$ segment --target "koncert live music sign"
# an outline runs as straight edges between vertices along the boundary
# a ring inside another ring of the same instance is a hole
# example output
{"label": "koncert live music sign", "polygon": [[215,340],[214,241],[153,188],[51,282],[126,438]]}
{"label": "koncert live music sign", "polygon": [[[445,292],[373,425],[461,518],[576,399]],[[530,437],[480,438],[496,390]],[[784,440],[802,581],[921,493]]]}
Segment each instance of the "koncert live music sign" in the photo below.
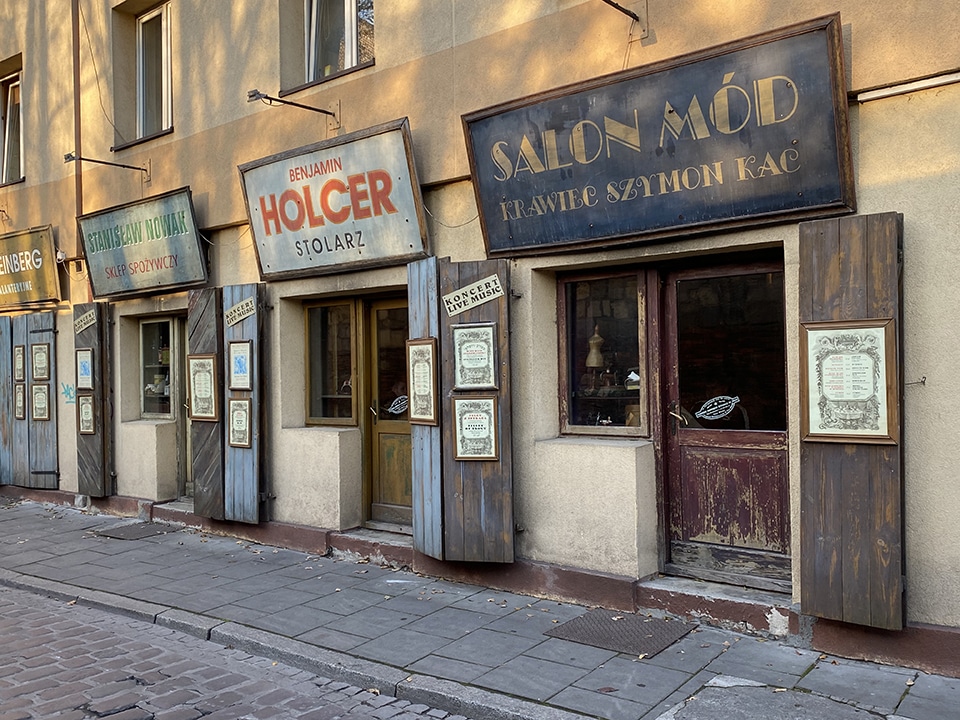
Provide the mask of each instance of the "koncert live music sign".
{"label": "koncert live music sign", "polygon": [[851,212],[855,206],[842,65],[842,48],[839,14],[655,65],[639,68],[469,114],[463,119],[488,254],[502,256],[574,249],[602,241],[607,245],[762,223]]}

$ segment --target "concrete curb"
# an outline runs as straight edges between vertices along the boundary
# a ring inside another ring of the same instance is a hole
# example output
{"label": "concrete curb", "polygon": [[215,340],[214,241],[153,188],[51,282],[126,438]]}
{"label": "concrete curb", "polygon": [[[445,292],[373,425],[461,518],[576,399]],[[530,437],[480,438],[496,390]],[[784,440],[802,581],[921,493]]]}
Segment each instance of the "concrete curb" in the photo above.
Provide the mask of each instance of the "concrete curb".
{"label": "concrete curb", "polygon": [[277,634],[187,611],[75,586],[0,569],[0,584],[46,596],[168,627],[205,640],[279,662],[364,689],[375,689],[382,694],[434,707],[452,714],[464,715],[474,720],[585,720],[587,716],[447,680],[406,672],[401,669],[319,647]]}

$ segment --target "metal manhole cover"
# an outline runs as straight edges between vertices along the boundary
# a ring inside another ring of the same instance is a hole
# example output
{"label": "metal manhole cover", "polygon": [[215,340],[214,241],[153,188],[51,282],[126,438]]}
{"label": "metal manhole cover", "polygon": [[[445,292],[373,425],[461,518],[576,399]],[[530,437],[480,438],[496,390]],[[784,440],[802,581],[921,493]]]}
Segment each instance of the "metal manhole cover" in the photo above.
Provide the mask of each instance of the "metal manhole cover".
{"label": "metal manhole cover", "polygon": [[545,635],[618,652],[650,657],[668,647],[694,629],[695,625],[665,618],[656,618],[601,609],[596,609],[545,632]]}
{"label": "metal manhole cover", "polygon": [[171,531],[170,526],[154,523],[145,522],[124,525],[97,531],[98,535],[109,538],[125,540],[135,540],[165,534]]}

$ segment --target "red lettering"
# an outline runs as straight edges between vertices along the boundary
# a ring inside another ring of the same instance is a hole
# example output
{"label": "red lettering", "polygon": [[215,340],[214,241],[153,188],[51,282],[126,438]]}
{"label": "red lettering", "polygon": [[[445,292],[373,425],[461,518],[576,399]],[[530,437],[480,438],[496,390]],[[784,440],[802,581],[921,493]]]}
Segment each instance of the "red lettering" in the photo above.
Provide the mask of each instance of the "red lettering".
{"label": "red lettering", "polygon": [[341,180],[333,178],[327,181],[320,190],[320,197],[321,207],[325,217],[335,224],[339,224],[344,222],[349,218],[351,209],[349,205],[342,205],[339,210],[333,210],[330,205],[330,196],[332,192],[339,192],[342,196],[348,193],[347,187]]}
{"label": "red lettering", "polygon": [[[283,223],[287,229],[294,232],[299,230],[303,227],[305,215],[305,211],[302,199],[294,190],[288,189],[283,192],[280,197],[280,216]],[[296,209],[296,216],[290,217],[287,213],[287,209],[292,202]]]}
{"label": "red lettering", "polygon": [[275,232],[279,234],[281,232],[279,216],[276,204],[276,197],[272,193],[269,197],[270,208],[268,208],[266,203],[267,197],[261,196],[259,200],[261,212],[263,219],[265,232],[268,236],[272,234],[269,224],[273,223],[275,227]]}
{"label": "red lettering", "polygon": [[372,214],[369,206],[360,204],[364,201],[369,200],[369,193],[365,186],[365,177],[362,173],[349,176],[347,178],[349,186],[350,196],[354,219],[356,220],[370,218]]}
{"label": "red lettering", "polygon": [[313,206],[313,200],[310,193],[310,185],[305,185],[302,189],[304,202],[306,207],[306,212],[309,225],[312,228],[324,225],[325,223],[323,215],[317,215]]}
{"label": "red lettering", "polygon": [[390,175],[385,170],[379,169],[367,172],[370,189],[370,198],[373,209],[373,213],[378,216],[382,215],[384,210],[388,213],[396,213],[397,210],[391,201],[389,197],[392,190],[392,181]]}

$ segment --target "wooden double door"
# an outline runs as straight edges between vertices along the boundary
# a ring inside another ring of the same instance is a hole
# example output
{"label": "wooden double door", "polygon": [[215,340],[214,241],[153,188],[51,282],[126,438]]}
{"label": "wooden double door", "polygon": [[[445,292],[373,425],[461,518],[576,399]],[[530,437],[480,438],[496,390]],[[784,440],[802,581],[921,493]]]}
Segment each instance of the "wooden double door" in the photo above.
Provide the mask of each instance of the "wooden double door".
{"label": "wooden double door", "polygon": [[787,421],[783,270],[782,263],[757,263],[676,270],[665,275],[663,285],[663,451],[669,547],[666,568],[670,573],[788,592],[791,579],[786,425]]}

